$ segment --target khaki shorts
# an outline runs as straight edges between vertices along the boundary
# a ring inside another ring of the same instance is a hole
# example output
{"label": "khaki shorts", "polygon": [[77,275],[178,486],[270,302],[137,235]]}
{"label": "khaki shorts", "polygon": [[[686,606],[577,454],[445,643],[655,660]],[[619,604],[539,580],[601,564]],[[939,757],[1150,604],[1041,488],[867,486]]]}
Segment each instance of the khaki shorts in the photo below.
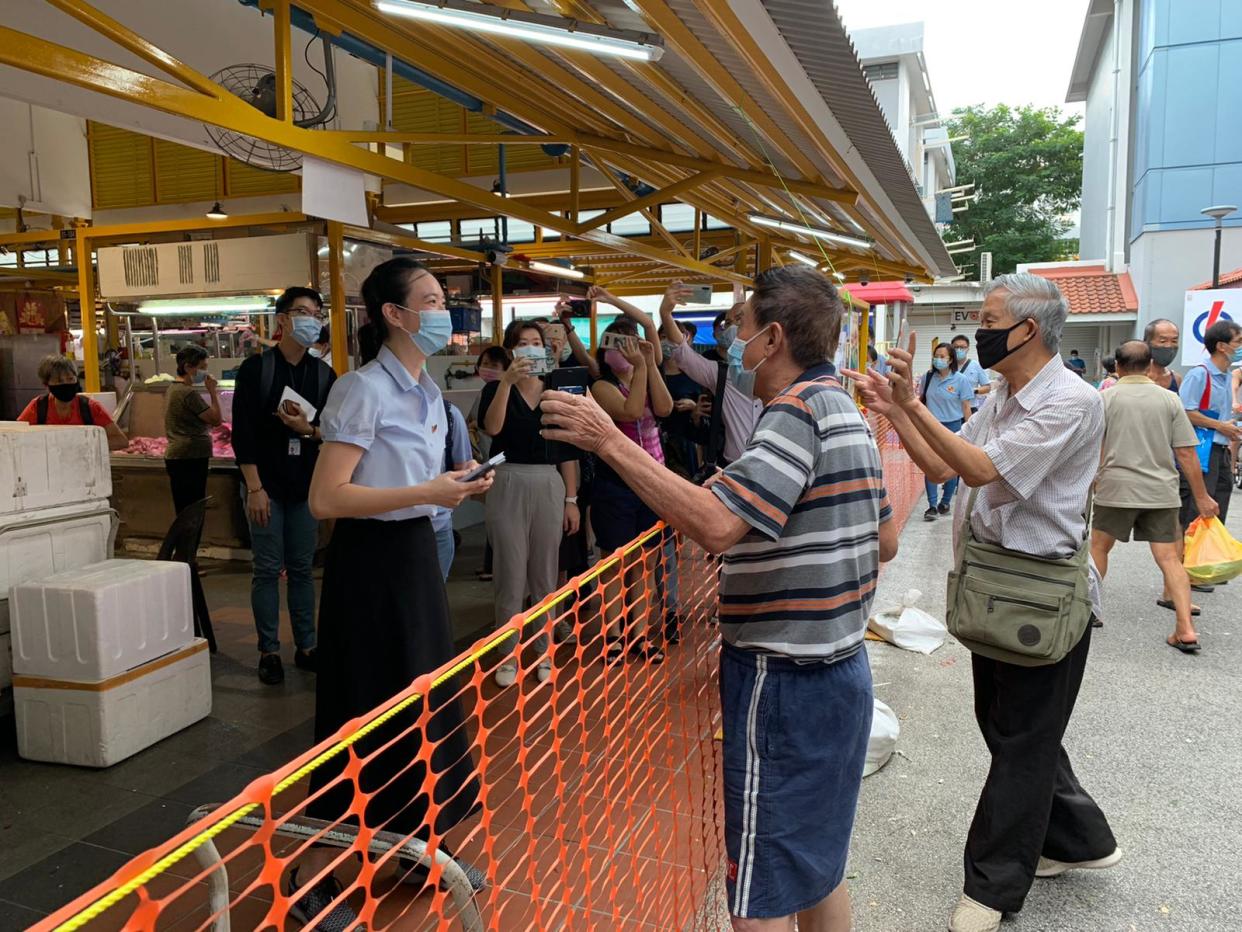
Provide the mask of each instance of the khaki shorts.
{"label": "khaki shorts", "polygon": [[1093,527],[1106,533],[1123,542],[1130,540],[1132,530],[1135,541],[1169,543],[1180,540],[1179,507],[1152,509],[1125,508],[1096,505],[1094,509]]}

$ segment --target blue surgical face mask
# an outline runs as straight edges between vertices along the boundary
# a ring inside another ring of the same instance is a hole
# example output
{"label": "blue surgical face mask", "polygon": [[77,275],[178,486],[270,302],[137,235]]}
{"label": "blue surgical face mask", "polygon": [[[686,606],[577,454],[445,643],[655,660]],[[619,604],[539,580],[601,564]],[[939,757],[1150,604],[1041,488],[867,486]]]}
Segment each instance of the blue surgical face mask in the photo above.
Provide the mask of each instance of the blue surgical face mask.
{"label": "blue surgical face mask", "polygon": [[957,361],[962,362],[966,360],[968,355],[968,349],[966,348],[956,347],[954,350],[955,357]]}
{"label": "blue surgical face mask", "polygon": [[948,369],[950,364],[948,360],[938,356],[933,358],[932,363],[933,367],[937,370],[943,370]]}
{"label": "blue surgical face mask", "polygon": [[452,324],[451,315],[448,310],[430,309],[416,310],[397,305],[400,309],[418,314],[420,318],[420,327],[418,332],[409,334],[416,347],[426,356],[431,356],[446,346],[452,334]]}
{"label": "blue surgical face mask", "polygon": [[309,355],[315,358],[322,358],[322,352],[316,347],[312,347],[308,349]]}
{"label": "blue surgical face mask", "polygon": [[1242,363],[1242,347],[1240,347],[1234,351],[1232,355],[1232,362],[1237,363]]}
{"label": "blue surgical face mask", "polygon": [[208,376],[208,371],[201,369],[193,372],[192,377],[193,384],[199,385],[204,384]]}
{"label": "blue surgical face mask", "polygon": [[304,347],[308,348],[316,343],[323,328],[322,324],[317,318],[300,316],[292,316],[292,333],[295,340]]}
{"label": "blue surgical face mask", "polygon": [[729,325],[722,330],[716,342],[720,348],[727,350],[737,338],[738,329],[736,325]]}
{"label": "blue surgical face mask", "polygon": [[[744,340],[735,337],[730,345],[727,353],[728,359],[727,379],[737,390],[747,397],[753,398],[757,369],[766,360],[762,360],[749,370],[744,367],[743,357],[746,349],[750,342],[762,335],[768,329],[766,326],[748,340]],[[736,332],[736,327],[731,328]]]}

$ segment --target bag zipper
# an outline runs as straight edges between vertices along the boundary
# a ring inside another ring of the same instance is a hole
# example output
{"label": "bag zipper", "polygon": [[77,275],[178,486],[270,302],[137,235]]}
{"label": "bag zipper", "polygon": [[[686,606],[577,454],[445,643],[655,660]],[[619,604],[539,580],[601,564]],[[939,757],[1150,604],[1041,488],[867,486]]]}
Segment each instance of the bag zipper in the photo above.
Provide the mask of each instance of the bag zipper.
{"label": "bag zipper", "polygon": [[1059,611],[1059,607],[1036,602],[1002,596],[997,596],[989,595],[987,603],[987,613],[994,613],[995,609],[994,603],[998,601],[1012,604],[1021,605],[1038,609],[1049,612],[1055,612]]}
{"label": "bag zipper", "polygon": [[1071,589],[1076,588],[1075,584],[1071,583],[1017,570],[1006,569],[969,561],[964,561],[964,565],[968,568],[972,567],[988,571],[1018,576],[1030,579],[1063,586]]}

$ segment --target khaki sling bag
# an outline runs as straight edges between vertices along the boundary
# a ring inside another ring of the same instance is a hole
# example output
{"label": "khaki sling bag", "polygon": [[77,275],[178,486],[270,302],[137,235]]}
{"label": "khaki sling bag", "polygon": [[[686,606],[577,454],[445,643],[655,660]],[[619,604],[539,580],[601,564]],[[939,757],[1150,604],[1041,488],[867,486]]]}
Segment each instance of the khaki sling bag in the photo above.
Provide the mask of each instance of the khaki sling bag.
{"label": "khaki sling bag", "polygon": [[1038,666],[1058,663],[1077,645],[1094,614],[1089,592],[1089,534],[1092,498],[1088,496],[1084,539],[1077,553],[1067,558],[1041,558],[979,541],[973,535],[970,520],[978,490],[972,489],[967,503],[965,523],[955,550],[955,570],[948,574],[947,630],[972,652],[999,661],[1022,666]]}

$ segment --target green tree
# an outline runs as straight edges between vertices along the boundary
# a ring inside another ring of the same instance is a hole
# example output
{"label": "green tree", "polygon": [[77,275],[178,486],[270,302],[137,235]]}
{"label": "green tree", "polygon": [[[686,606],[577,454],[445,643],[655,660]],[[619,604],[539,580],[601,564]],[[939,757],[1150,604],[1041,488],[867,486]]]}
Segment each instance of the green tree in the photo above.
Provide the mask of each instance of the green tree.
{"label": "green tree", "polygon": [[1083,140],[1079,115],[1064,116],[1058,108],[1011,107],[1001,104],[990,109],[979,106],[956,109],[948,125],[950,137],[965,137],[953,144],[958,184],[974,183],[978,199],[965,211],[956,214],[944,237],[948,241],[975,239],[975,250],[954,257],[967,274],[977,273],[980,251],[993,252],[993,274],[1012,273],[1018,263],[1055,261],[1075,256],[1078,241],[1063,239],[1071,225],[1066,216],[1078,208],[1081,199]]}

